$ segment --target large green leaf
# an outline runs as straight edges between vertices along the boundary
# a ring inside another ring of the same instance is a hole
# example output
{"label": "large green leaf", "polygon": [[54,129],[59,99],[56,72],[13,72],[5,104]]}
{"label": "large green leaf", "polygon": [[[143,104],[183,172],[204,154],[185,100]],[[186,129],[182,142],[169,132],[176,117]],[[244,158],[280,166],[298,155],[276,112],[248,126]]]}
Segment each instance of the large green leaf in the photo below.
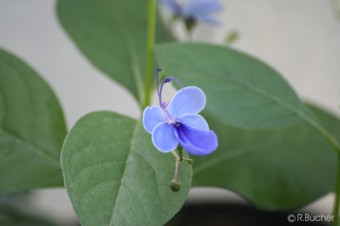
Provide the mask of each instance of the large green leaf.
{"label": "large green leaf", "polygon": [[51,186],[62,185],[62,176],[59,163],[59,157],[63,141],[66,135],[66,129],[62,111],[56,97],[48,85],[26,64],[14,56],[7,52],[0,50],[0,193],[20,191],[34,188]]}
{"label": "large green leaf", "polygon": [[207,94],[207,103],[206,110],[213,117],[224,123],[238,127],[251,128],[274,128],[292,125],[303,122],[305,120],[310,121],[312,117],[309,112],[301,102],[285,80],[275,71],[266,65],[256,59],[239,52],[223,47],[204,44],[161,44],[156,49],[156,58],[166,74],[175,76],[185,85],[196,85],[202,88]]}
{"label": "large green leaf", "polygon": [[[138,100],[142,100],[146,58],[147,30],[147,0],[141,0],[137,1],[133,0],[76,0],[59,0],[57,7],[58,15],[60,22],[79,48],[92,63],[113,79],[128,89]],[[166,41],[170,39],[162,25],[159,23],[156,28],[157,32],[157,41]]]}
{"label": "large green leaf", "polygon": [[173,177],[175,165],[175,158],[170,154],[164,154],[157,151],[151,143],[150,135],[146,133],[141,125],[134,120],[124,116],[108,112],[96,112],[83,117],[76,124],[66,138],[62,153],[62,166],[66,187],[75,211],[79,218],[82,225],[162,225],[170,219],[182,206],[191,184],[192,170],[190,165],[182,164],[180,179],[182,183],[182,189],[178,192],[172,192],[169,185]]}
{"label": "large green leaf", "polygon": [[[322,136],[310,127],[301,125],[278,130],[244,130],[231,127],[224,124],[220,121],[207,117],[211,126],[218,134],[220,143],[217,151],[206,158],[195,158],[193,186],[216,186],[236,191],[258,207],[269,210],[289,209],[300,207],[334,190],[335,186],[337,159],[336,154]],[[334,134],[340,134],[340,120],[313,106],[313,111],[319,116],[327,129]]]}

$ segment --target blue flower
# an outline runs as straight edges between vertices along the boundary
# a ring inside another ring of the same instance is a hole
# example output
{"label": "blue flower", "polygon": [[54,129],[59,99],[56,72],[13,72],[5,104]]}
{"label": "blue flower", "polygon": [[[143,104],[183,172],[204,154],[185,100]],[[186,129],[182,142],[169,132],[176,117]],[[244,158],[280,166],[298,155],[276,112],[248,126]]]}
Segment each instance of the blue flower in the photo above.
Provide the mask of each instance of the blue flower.
{"label": "blue flower", "polygon": [[202,111],[206,104],[206,97],[204,93],[200,88],[193,86],[186,87],[179,90],[174,96],[169,104],[162,101],[161,93],[164,84],[176,79],[173,77],[166,77],[158,87],[158,81],[157,82],[157,90],[159,98],[160,107],[156,106],[146,107],[143,113],[143,125],[146,131],[152,135],[152,141],[155,147],[161,152],[167,153],[176,149],[178,145],[179,145],[189,153],[195,155],[203,156],[211,153],[217,148],[218,142],[216,134],[210,130],[207,122],[199,113]]}
{"label": "blue flower", "polygon": [[170,10],[171,10],[175,17],[181,18],[187,23],[193,23],[193,24],[197,21],[199,21],[215,25],[221,24],[213,15],[218,12],[222,9],[222,5],[220,4],[218,0],[186,0],[182,5],[176,0],[160,0],[160,2]]}

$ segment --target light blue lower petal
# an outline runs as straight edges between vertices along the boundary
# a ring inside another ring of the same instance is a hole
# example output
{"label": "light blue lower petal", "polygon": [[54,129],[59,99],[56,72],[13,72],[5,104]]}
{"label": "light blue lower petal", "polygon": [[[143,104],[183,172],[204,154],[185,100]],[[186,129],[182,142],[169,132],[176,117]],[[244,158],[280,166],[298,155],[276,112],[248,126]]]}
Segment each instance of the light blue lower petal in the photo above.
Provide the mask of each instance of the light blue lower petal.
{"label": "light blue lower petal", "polygon": [[207,131],[209,131],[209,127],[207,122],[206,121],[201,115],[197,114],[193,115],[183,115],[176,119],[180,122],[180,123],[185,125],[186,126],[200,130]]}
{"label": "light blue lower petal", "polygon": [[175,134],[178,139],[180,145],[189,153],[193,155],[195,155],[202,156],[207,155],[215,151],[218,146],[218,142],[216,134],[212,131],[205,131],[199,130],[183,125],[182,125],[178,127],[175,127],[176,130]]}
{"label": "light blue lower petal", "polygon": [[175,135],[174,134],[174,125],[172,125],[165,123],[160,123],[156,126],[155,126],[152,132],[152,141],[154,145],[159,151],[164,152],[164,153],[173,151],[178,145],[178,141]]}
{"label": "light blue lower petal", "polygon": [[145,130],[151,134],[153,129],[158,123],[163,122],[164,122],[163,116],[163,112],[161,108],[157,106],[153,106],[151,107],[147,107],[144,109],[143,116],[143,125]]}

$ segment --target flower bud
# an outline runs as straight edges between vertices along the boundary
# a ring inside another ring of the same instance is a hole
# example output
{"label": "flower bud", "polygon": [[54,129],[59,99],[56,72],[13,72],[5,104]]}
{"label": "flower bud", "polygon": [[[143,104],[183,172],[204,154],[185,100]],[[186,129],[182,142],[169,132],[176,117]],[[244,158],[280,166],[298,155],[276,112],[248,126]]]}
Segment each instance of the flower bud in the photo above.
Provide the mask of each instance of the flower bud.
{"label": "flower bud", "polygon": [[181,188],[181,183],[180,182],[175,180],[174,178],[171,182],[170,187],[173,192],[178,192]]}

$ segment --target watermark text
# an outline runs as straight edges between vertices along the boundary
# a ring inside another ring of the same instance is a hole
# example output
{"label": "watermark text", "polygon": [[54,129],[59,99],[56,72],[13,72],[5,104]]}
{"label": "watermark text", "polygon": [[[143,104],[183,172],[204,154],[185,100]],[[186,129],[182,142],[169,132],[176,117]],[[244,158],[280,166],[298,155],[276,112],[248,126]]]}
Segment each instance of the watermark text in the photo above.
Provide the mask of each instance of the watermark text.
{"label": "watermark text", "polygon": [[319,214],[315,215],[306,213],[299,213],[295,214],[289,214],[287,217],[288,222],[292,223],[297,222],[333,222],[334,218],[334,216],[333,215],[329,215]]}

